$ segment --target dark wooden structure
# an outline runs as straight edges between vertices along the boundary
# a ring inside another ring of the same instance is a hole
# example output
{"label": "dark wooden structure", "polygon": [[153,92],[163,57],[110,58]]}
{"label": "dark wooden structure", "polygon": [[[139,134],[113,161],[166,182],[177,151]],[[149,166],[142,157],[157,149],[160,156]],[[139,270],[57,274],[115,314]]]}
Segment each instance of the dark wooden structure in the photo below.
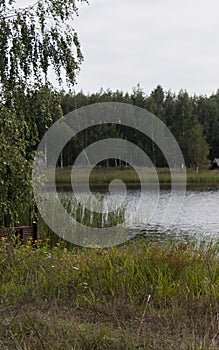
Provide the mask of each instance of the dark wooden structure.
{"label": "dark wooden structure", "polygon": [[7,239],[13,238],[11,237],[17,238],[22,241],[25,242],[29,239],[32,239],[33,242],[37,240],[38,240],[38,226],[36,222],[34,222],[29,226],[17,226],[15,227],[11,230],[7,228],[1,228],[0,231],[0,238],[3,237],[4,237]]}

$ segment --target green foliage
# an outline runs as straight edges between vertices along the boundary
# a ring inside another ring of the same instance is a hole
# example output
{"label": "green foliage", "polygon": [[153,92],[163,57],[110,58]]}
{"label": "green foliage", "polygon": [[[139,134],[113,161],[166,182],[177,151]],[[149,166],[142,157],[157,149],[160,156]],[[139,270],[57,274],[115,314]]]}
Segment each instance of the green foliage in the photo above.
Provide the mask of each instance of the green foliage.
{"label": "green foliage", "polygon": [[70,0],[66,1],[40,0],[24,8],[18,8],[17,2],[12,0],[0,0],[0,131],[1,135],[0,144],[0,225],[12,225],[19,220],[19,212],[23,206],[31,211],[32,198],[31,191],[31,163],[33,156],[33,151],[36,147],[39,140],[52,123],[62,116],[59,95],[53,90],[48,78],[49,74],[53,73],[61,84],[63,74],[69,84],[74,84],[79,67],[83,59],[76,31],[68,24],[78,13],[77,3],[83,3],[87,0]]}
{"label": "green foliage", "polygon": [[[218,130],[219,122],[219,102],[218,93],[209,97],[196,96],[190,97],[187,92],[182,90],[177,95],[169,91],[165,91],[159,84],[148,97],[138,83],[130,95],[121,91],[101,90],[97,94],[86,95],[81,92],[76,94],[71,92],[65,93],[62,91],[60,95],[62,109],[64,114],[76,109],[90,104],[104,102],[114,102],[129,103],[146,109],[154,114],[166,124],[174,135],[181,148],[187,166],[198,168],[202,166],[206,167],[209,162],[209,149],[211,157],[219,156],[219,134]],[[156,166],[160,167],[167,166],[166,162],[161,151],[151,139],[138,131],[123,125],[117,125],[113,133],[105,126],[96,127],[85,133],[82,133],[69,142],[63,153],[64,165],[69,165],[73,163],[79,152],[89,144],[97,139],[112,137],[121,137],[129,140],[144,150]]]}
{"label": "green foliage", "polygon": [[188,159],[188,160],[192,166],[197,166],[197,168],[200,166],[206,166],[208,165],[207,158],[208,160],[209,150],[209,146],[206,141],[204,136],[202,128],[200,124],[195,125],[197,126],[192,127],[189,133],[188,132],[187,143],[189,145],[187,153]]}
{"label": "green foliage", "polygon": [[13,110],[6,107],[2,104],[0,106],[0,187],[0,203],[1,207],[0,214],[0,225],[13,225],[20,222],[19,215],[23,210],[27,210],[32,217],[31,213],[33,206],[33,202],[31,186],[31,166],[35,148],[39,139],[53,122],[55,120],[61,117],[62,113],[59,101],[59,96],[47,86],[43,86],[37,89],[27,88],[26,93],[21,89],[15,89],[13,97],[14,97]]}
{"label": "green foliage", "polygon": [[30,182],[30,164],[26,157],[26,153],[27,141],[25,140],[26,128],[25,118],[19,120],[15,114],[1,104],[0,107],[0,182],[0,225],[9,225],[16,222],[18,218],[19,208],[20,204],[30,200],[31,203],[30,188],[29,186]]}
{"label": "green foliage", "polygon": [[44,83],[47,82],[49,69],[51,67],[61,83],[62,68],[65,72],[67,81],[71,84],[75,82],[76,73],[83,58],[80,48],[78,37],[76,31],[68,24],[78,13],[77,3],[87,2],[84,0],[68,0],[64,2],[61,0],[54,1],[50,0],[38,0],[35,4],[19,9],[15,1],[0,0],[0,7],[0,82],[4,91],[10,94],[16,84],[38,81],[44,79]]}
{"label": "green foliage", "polygon": [[32,349],[33,345],[38,349],[134,349],[137,344],[143,349],[175,349],[177,344],[177,349],[218,349],[218,335],[219,266],[217,246],[199,246],[192,244],[179,243],[153,244],[145,238],[132,240],[128,244],[108,249],[89,249],[73,247],[67,249],[64,243],[58,242],[52,249],[48,240],[36,242],[38,248],[33,248],[30,242],[16,247],[4,241],[0,242],[0,275],[1,315],[0,343],[10,345],[14,349]]}
{"label": "green foliage", "polygon": [[213,159],[219,156],[219,119],[219,91],[217,91],[216,94],[212,94],[208,99],[206,96],[195,97],[194,103],[195,113],[197,114],[199,122],[200,122],[203,128],[203,131],[206,137],[206,140],[210,147],[210,158]]}

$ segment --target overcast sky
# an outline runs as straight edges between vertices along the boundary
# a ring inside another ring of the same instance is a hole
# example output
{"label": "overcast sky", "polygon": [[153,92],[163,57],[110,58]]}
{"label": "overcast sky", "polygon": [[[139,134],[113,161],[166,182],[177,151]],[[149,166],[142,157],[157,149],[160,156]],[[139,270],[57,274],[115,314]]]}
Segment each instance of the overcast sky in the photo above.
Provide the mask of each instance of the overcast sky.
{"label": "overcast sky", "polygon": [[[77,80],[76,91],[93,92],[99,91],[101,87],[105,89],[129,91],[139,83],[147,94],[159,84],[166,90],[178,92],[180,88],[186,89],[191,94],[210,94],[216,91],[219,87],[219,0],[89,0],[90,5],[84,4],[80,6],[79,17],[74,20],[73,26],[78,33],[84,58]],[[26,6],[36,0],[17,0],[18,4]]]}
{"label": "overcast sky", "polygon": [[78,33],[84,57],[83,63],[77,81],[76,91],[92,92],[99,91],[101,87],[107,89],[129,91],[139,83],[147,94],[160,83],[166,90],[170,89],[176,92],[181,88],[185,89],[191,94],[209,94],[216,91],[219,87],[219,0],[213,0],[206,1],[198,0],[90,0],[90,6],[84,4],[80,9],[80,14],[73,24]]}

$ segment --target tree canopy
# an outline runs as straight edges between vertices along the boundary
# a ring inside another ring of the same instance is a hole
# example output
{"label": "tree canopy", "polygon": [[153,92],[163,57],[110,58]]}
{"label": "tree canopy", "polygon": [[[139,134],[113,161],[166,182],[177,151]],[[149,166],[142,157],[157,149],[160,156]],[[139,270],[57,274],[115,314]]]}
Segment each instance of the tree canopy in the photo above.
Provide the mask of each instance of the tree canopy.
{"label": "tree canopy", "polygon": [[18,8],[16,0],[0,0],[0,77],[1,91],[3,95],[7,92],[12,91],[17,84],[27,87],[27,82],[47,83],[49,79],[48,74],[50,68],[60,82],[62,82],[62,75],[64,74],[68,83],[74,84],[76,76],[83,58],[77,33],[70,23],[78,13],[77,3],[88,2],[85,0],[55,0],[39,0],[32,4],[24,8]]}
{"label": "tree canopy", "polygon": [[[175,137],[182,151],[187,166],[195,166],[197,169],[202,166],[208,167],[209,159],[219,155],[219,134],[217,131],[217,125],[219,121],[219,115],[218,111],[219,105],[219,101],[216,97],[218,93],[209,97],[203,96],[189,96],[186,91],[180,90],[178,94],[166,91],[159,85],[147,96],[138,83],[131,93],[121,91],[101,90],[96,93],[86,95],[82,91],[78,93],[61,93],[63,115],[77,108],[94,103],[101,102],[116,102],[129,103],[146,109],[151,112],[163,121],[169,128]],[[144,150],[156,166],[167,166],[161,150],[148,138],[144,135],[134,130],[119,124],[114,132],[115,137],[120,137],[125,138],[137,144],[140,148]],[[63,156],[65,165],[73,164],[78,148],[83,149],[89,144],[96,141],[97,134],[101,138],[111,137],[111,127],[109,124],[108,128],[104,127],[101,132],[97,127],[92,127],[86,135],[81,135],[73,140],[65,147]]]}

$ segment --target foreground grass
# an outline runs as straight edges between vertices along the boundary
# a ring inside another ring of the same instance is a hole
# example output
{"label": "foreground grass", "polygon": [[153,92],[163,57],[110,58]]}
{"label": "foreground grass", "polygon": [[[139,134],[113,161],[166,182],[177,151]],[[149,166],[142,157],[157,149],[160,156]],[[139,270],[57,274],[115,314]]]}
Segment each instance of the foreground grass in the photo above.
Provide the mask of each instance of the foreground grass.
{"label": "foreground grass", "polygon": [[48,350],[101,349],[219,349],[219,260],[217,246],[196,248],[191,244],[163,245],[153,244],[139,239],[122,246],[105,250],[79,248],[75,247],[68,249],[60,242],[50,249],[50,242],[45,240],[36,243],[39,248],[33,248],[30,244],[15,246],[4,241],[0,242],[0,321],[0,348],[17,350],[44,349]]}
{"label": "foreground grass", "polygon": [[[118,178],[131,185],[139,185],[139,179],[137,173],[131,168],[108,168],[110,169],[102,168],[94,168],[91,173],[89,180],[91,185],[102,185],[107,184],[113,179]],[[210,185],[214,186],[219,184],[219,170],[207,170],[205,169],[198,172],[193,169],[187,169],[187,185]],[[58,186],[71,186],[71,175],[72,167],[64,168],[63,169],[59,168],[56,169],[56,182]],[[171,177],[170,172],[168,168],[157,168],[156,170],[158,175],[160,184],[167,185],[171,183]],[[145,178],[144,178],[147,183],[154,183],[155,180],[153,172],[151,169],[147,168],[145,171]],[[84,174],[82,169],[77,178],[77,183],[83,183],[84,179]],[[183,175],[179,173],[176,175],[179,185],[184,179]]]}

